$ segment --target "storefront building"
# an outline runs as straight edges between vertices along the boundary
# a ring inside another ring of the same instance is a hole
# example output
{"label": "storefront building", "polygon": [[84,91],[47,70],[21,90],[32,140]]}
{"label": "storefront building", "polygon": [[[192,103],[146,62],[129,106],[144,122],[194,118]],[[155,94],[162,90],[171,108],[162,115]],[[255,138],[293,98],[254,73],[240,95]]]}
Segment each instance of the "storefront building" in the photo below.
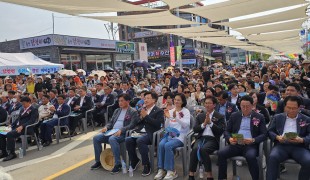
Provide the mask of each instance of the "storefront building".
{"label": "storefront building", "polygon": [[46,35],[22,39],[4,42],[0,42],[0,52],[12,53],[31,52],[42,59],[55,63],[62,63],[66,69],[83,69],[87,71],[105,69],[109,67],[116,68],[124,68],[124,62],[130,62],[143,56],[143,53],[147,54],[147,52],[141,52],[138,47],[142,46],[139,43],[101,39],[61,35],[53,34],[49,35]]}

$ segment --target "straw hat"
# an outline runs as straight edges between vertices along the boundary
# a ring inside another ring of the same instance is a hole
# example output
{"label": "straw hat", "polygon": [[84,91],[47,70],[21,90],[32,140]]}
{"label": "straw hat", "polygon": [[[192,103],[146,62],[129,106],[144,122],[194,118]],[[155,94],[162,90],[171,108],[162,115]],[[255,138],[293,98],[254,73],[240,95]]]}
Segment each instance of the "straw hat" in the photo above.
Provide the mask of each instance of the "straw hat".
{"label": "straw hat", "polygon": [[114,156],[111,148],[107,148],[109,149],[106,149],[101,152],[100,159],[101,164],[104,169],[110,171],[113,169],[115,163],[114,160]]}
{"label": "straw hat", "polygon": [[310,64],[310,60],[304,60],[302,63],[303,65],[306,64]]}

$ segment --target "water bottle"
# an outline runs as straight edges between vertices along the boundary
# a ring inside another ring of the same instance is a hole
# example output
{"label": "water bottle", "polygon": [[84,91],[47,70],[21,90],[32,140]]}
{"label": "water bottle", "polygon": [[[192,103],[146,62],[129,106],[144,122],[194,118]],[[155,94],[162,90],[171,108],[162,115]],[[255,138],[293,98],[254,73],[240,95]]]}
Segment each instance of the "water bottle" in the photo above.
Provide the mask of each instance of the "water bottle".
{"label": "water bottle", "polygon": [[41,151],[43,147],[41,140],[38,140],[39,146],[38,144],[39,150],[40,151]]}
{"label": "water bottle", "polygon": [[204,170],[202,164],[199,169],[199,178],[202,179],[204,178]]}
{"label": "water bottle", "polygon": [[122,170],[123,174],[126,174],[127,173],[126,164],[123,159],[122,161]]}
{"label": "water bottle", "polygon": [[21,148],[19,148],[19,158],[23,158],[23,149]]}
{"label": "water bottle", "polygon": [[129,177],[133,177],[133,169],[131,165],[130,164],[129,171]]}

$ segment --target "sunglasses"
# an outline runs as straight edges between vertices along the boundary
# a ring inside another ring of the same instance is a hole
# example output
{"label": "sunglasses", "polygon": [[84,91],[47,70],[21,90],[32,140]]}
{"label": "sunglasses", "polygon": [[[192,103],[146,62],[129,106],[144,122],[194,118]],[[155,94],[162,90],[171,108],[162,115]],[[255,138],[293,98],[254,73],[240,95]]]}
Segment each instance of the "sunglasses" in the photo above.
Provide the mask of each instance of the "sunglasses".
{"label": "sunglasses", "polygon": [[190,93],[190,91],[184,91],[184,93]]}

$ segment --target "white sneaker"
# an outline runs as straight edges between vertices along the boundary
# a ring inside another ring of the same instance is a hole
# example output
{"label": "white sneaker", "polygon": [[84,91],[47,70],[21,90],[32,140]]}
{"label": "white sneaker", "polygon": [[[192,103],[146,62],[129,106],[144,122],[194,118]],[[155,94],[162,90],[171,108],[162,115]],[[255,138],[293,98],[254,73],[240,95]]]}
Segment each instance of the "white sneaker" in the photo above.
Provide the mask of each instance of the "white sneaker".
{"label": "white sneaker", "polygon": [[166,177],[165,175],[164,180],[172,180],[177,178],[178,176],[177,172],[175,171],[168,171]]}
{"label": "white sneaker", "polygon": [[236,165],[240,167],[241,166],[243,165],[243,162],[239,160],[236,160]]}
{"label": "white sneaker", "polygon": [[166,171],[162,169],[159,169],[158,172],[154,178],[154,180],[159,180],[164,179],[162,178],[166,175]]}

